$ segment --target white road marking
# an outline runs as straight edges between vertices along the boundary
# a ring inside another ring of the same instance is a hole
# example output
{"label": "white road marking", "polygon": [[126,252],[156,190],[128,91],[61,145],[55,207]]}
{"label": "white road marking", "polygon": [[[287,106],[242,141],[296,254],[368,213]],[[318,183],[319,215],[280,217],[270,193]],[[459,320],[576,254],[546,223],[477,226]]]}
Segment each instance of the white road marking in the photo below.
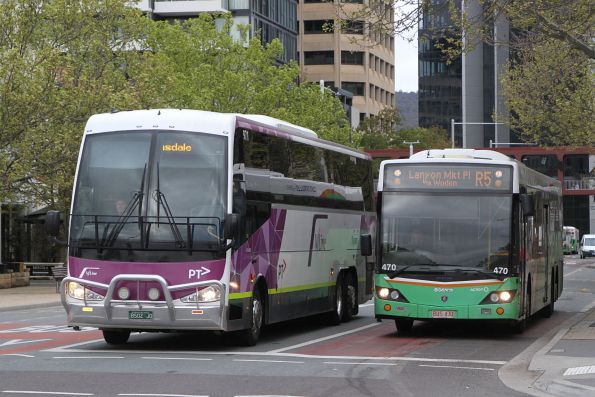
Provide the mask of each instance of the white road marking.
{"label": "white road marking", "polygon": [[22,357],[33,358],[36,356],[24,354],[12,353],[8,353],[10,354],[0,354],[0,356],[15,356]]}
{"label": "white road marking", "polygon": [[120,356],[101,356],[97,355],[99,356],[56,356],[51,358],[58,359],[123,359],[126,357]]}
{"label": "white road marking", "polygon": [[382,323],[375,322],[364,326],[347,331],[330,335],[325,337],[319,338],[302,343],[287,347],[279,349],[268,351],[268,353],[273,354],[279,353],[299,348],[321,342],[326,340],[333,339],[346,335],[358,332],[365,329],[371,328],[377,326]]}
{"label": "white road marking", "polygon": [[232,361],[243,362],[255,362],[274,363],[283,363],[300,364],[304,364],[304,362],[302,361],[294,361],[274,360],[266,360],[246,359],[235,359]]}
{"label": "white road marking", "polygon": [[577,367],[569,368],[564,372],[563,376],[582,375],[587,374],[591,374],[595,373],[595,366],[584,366],[580,367]]}
{"label": "white road marking", "polygon": [[0,343],[0,347],[6,346],[10,346],[19,344],[34,343],[38,342],[49,341],[53,339],[49,339],[44,339],[25,340],[21,339],[12,339],[2,343]]}
{"label": "white road marking", "polygon": [[200,395],[195,395],[175,394],[149,394],[129,393],[120,393],[122,394],[118,394],[118,396],[133,396],[154,397],[208,397],[210,396]]}
{"label": "white road marking", "polygon": [[[575,270],[568,273],[564,274],[564,277],[567,277],[573,274],[582,270],[583,270],[583,268],[579,268]],[[568,264],[570,264],[569,262]]]}
{"label": "white road marking", "polygon": [[209,358],[202,358],[182,357],[141,357],[141,359],[145,359],[164,360],[184,360],[203,361],[213,361],[213,359]]}
{"label": "white road marking", "polygon": [[455,366],[446,366],[432,365],[428,365],[420,364],[417,366],[423,367],[442,368],[464,369],[476,370],[493,371],[495,370],[492,368],[469,367]]}
{"label": "white road marking", "polygon": [[395,366],[399,364],[394,363],[377,363],[357,362],[323,362],[324,364],[341,365],[371,365],[390,366]]}
{"label": "white road marking", "polygon": [[95,394],[89,393],[84,393],[62,392],[41,391],[11,390],[5,390],[1,392],[3,393],[12,394],[29,394],[52,395],[57,395],[80,396],[92,396]]}

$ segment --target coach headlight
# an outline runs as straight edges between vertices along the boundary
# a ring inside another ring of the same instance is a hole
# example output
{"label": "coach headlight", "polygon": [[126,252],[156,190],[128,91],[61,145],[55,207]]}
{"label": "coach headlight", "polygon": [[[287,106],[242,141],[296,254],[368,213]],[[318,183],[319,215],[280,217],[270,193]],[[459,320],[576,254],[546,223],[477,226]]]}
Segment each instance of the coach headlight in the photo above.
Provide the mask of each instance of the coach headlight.
{"label": "coach headlight", "polygon": [[513,299],[516,292],[512,290],[510,291],[494,291],[489,293],[483,300],[480,304],[489,304],[510,303]]}
{"label": "coach headlight", "polygon": [[74,299],[83,300],[85,299],[91,301],[100,301],[104,299],[104,296],[100,295],[78,283],[71,281],[67,283],[66,289],[68,296]]}
{"label": "coach headlight", "polygon": [[378,298],[385,300],[391,300],[401,302],[408,302],[408,301],[402,294],[399,290],[390,288],[382,287],[376,287],[376,294]]}
{"label": "coach headlight", "polygon": [[184,297],[180,298],[181,301],[185,303],[205,303],[219,301],[221,298],[221,289],[217,286],[208,286],[210,287],[203,288],[191,294]]}

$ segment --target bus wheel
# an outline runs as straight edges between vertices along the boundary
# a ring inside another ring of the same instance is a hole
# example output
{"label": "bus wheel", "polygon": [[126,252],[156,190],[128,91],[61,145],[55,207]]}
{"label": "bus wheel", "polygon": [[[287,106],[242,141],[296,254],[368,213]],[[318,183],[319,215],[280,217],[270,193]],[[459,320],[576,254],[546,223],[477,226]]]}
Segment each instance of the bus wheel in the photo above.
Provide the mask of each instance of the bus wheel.
{"label": "bus wheel", "polygon": [[402,335],[409,334],[412,332],[412,328],[414,320],[409,318],[397,318],[395,319],[395,323],[397,330],[398,334]]}
{"label": "bus wheel", "polygon": [[240,331],[240,340],[243,345],[248,346],[252,346],[256,345],[260,335],[264,321],[264,304],[259,290],[257,287],[253,292],[251,302],[251,311],[250,328]]}
{"label": "bus wheel", "polygon": [[[526,296],[525,311],[523,319],[517,321],[513,326],[513,332],[519,334],[523,333],[526,330],[531,311],[531,294],[529,293],[528,292]],[[530,285],[529,283],[528,290],[530,290]]]}
{"label": "bus wheel", "polygon": [[357,303],[356,288],[352,275],[347,275],[346,277],[342,277],[344,281],[342,287],[343,296],[342,298],[343,304],[341,316],[341,321],[346,322],[351,321],[357,307]]}
{"label": "bus wheel", "polygon": [[332,311],[325,314],[324,318],[324,322],[330,325],[339,325],[341,322],[343,312],[344,294],[344,285],[343,281],[344,277],[340,275],[337,281],[333,298],[334,299]]}
{"label": "bus wheel", "polygon": [[108,344],[115,345],[121,345],[125,344],[128,340],[130,335],[130,331],[124,330],[107,330],[102,330],[104,339]]}
{"label": "bus wheel", "polygon": [[552,282],[551,289],[551,300],[549,304],[543,309],[542,313],[544,318],[549,318],[553,315],[554,311],[555,298],[554,294],[555,288],[553,283]]}

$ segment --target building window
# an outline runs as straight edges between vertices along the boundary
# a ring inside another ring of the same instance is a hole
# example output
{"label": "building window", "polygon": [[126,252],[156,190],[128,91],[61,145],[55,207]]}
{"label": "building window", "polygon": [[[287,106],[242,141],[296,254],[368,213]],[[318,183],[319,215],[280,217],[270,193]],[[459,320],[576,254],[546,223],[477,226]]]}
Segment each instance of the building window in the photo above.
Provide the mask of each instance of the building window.
{"label": "building window", "polygon": [[346,20],[348,21],[344,21],[343,30],[342,28],[343,33],[350,34],[363,34],[364,30],[364,22],[360,20]]}
{"label": "building window", "polygon": [[342,64],[351,65],[363,65],[364,61],[364,53],[362,52],[358,52],[342,51],[341,54],[341,62]]}
{"label": "building window", "polygon": [[523,155],[521,160],[525,165],[534,170],[542,173],[553,178],[557,178],[557,172],[560,167],[559,161],[555,155]]}
{"label": "building window", "polygon": [[304,34],[315,34],[332,33],[333,26],[332,21],[326,20],[305,20],[304,23]]}
{"label": "building window", "polygon": [[334,51],[304,51],[304,65],[330,65],[334,64]]}
{"label": "building window", "polygon": [[364,96],[365,94],[365,83],[361,82],[342,82],[341,88],[345,90],[349,91],[354,95],[360,96]]}

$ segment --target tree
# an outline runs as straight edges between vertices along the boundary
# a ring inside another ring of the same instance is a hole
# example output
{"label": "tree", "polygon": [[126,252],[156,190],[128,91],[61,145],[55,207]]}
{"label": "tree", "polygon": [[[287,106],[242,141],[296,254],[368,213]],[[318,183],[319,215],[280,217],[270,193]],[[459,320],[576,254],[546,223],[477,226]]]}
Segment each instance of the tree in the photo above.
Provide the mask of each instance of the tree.
{"label": "tree", "polygon": [[329,92],[321,92],[317,86],[309,83],[299,83],[299,66],[294,62],[280,66],[277,61],[283,50],[280,40],[276,40],[263,47],[259,38],[235,40],[230,35],[232,24],[230,18],[223,18],[224,24],[218,30],[214,22],[214,16],[203,14],[182,24],[171,24],[164,22],[154,22],[148,36],[148,44],[151,50],[145,53],[138,69],[129,73],[137,89],[139,107],[180,107],[225,112],[263,114],[282,119],[314,130],[323,138],[349,144],[350,127],[340,101]]}
{"label": "tree", "polygon": [[[409,38],[409,33],[418,29],[420,23],[438,29],[451,29],[456,32],[464,31],[467,39],[464,43],[457,38],[458,45],[449,45],[452,55],[456,55],[453,48],[458,48],[459,52],[471,49],[480,42],[494,43],[494,33],[490,26],[483,22],[503,18],[507,19],[517,32],[523,36],[531,38],[531,45],[551,39],[565,42],[591,59],[595,58],[595,48],[593,44],[593,36],[595,29],[595,11],[590,0],[576,0],[572,1],[558,0],[510,1],[500,0],[475,0],[464,2],[465,8],[461,13],[461,0],[374,0],[369,3],[355,6],[342,1],[336,4],[338,20],[361,20],[370,21],[369,34],[363,41],[374,42],[373,37],[378,34],[387,34]],[[507,43],[519,49],[526,48],[526,40],[514,40]],[[451,27],[444,27],[442,18],[445,13],[449,15],[452,23]]]}
{"label": "tree", "polygon": [[533,51],[524,53],[517,63],[511,66],[502,83],[505,94],[508,99],[508,106],[511,111],[511,126],[519,131],[522,138],[528,142],[534,142],[544,146],[557,145],[586,146],[595,145],[595,120],[592,116],[595,112],[595,82],[592,63],[584,53],[563,42],[551,40],[535,47]]}
{"label": "tree", "polygon": [[439,127],[425,128],[420,127],[410,128],[396,128],[402,122],[397,108],[385,108],[379,112],[379,114],[368,118],[363,121],[357,129],[362,135],[360,145],[366,149],[405,148],[410,145],[403,142],[419,142],[417,148],[441,148],[450,147],[450,142],[445,131]]}
{"label": "tree", "polygon": [[64,210],[69,200],[72,178],[84,122],[89,115],[125,103],[129,89],[124,70],[126,66],[135,62],[136,56],[129,49],[140,41],[144,18],[135,10],[126,6],[124,1],[99,2],[88,0],[74,2],[63,0],[48,2],[40,0],[5,0],[0,3],[0,201],[14,200],[49,204],[59,201]]}

